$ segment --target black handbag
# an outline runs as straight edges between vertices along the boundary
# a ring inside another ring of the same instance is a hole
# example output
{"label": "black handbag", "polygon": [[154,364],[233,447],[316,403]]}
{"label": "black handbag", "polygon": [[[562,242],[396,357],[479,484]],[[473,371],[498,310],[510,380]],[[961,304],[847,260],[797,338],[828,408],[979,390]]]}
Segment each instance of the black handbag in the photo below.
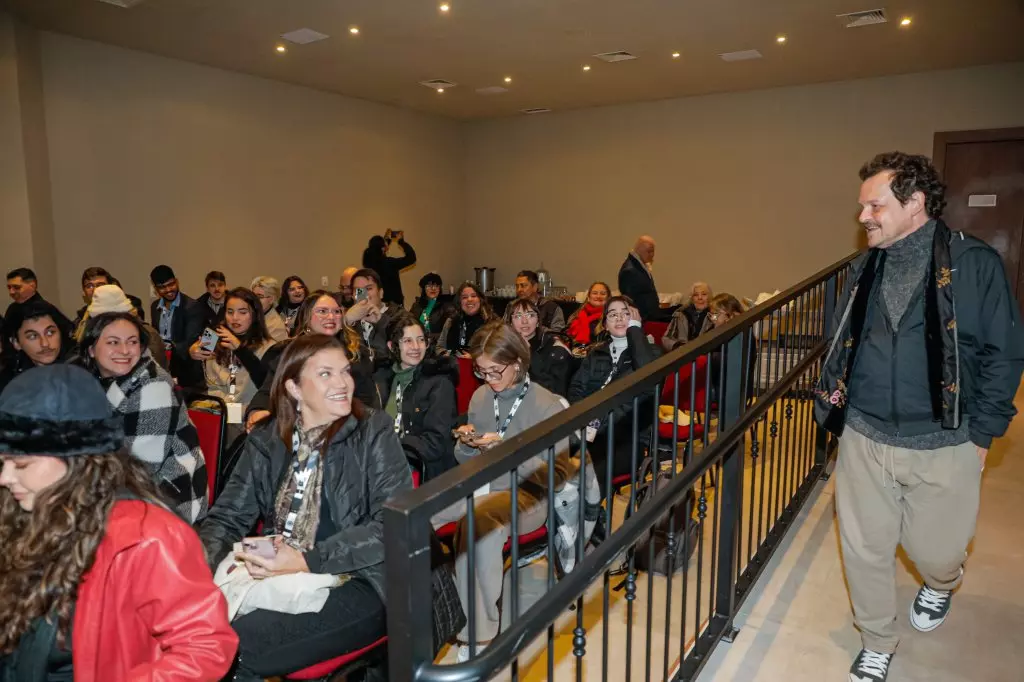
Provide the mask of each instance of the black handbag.
{"label": "black handbag", "polygon": [[453,567],[435,533],[431,530],[432,597],[433,651],[435,657],[466,625],[467,619],[462,606],[455,583]]}

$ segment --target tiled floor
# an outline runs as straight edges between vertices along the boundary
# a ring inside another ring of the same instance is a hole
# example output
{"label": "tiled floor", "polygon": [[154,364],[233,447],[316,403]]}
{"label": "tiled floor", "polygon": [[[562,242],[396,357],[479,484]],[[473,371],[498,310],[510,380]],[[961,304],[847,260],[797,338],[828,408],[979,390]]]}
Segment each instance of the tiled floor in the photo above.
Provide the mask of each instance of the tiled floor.
{"label": "tiled floor", "polygon": [[[852,621],[839,553],[831,483],[820,483],[742,608],[735,624],[742,629],[734,644],[720,643],[699,677],[699,682],[786,682],[846,680],[847,668],[861,646]],[[1024,463],[1024,420],[1020,418],[993,448],[983,482],[981,515],[963,587],[956,597],[948,623],[929,635],[917,633],[901,618],[903,638],[890,675],[890,682],[1019,682],[1024,679]],[[582,680],[626,680],[627,603],[623,591],[611,592],[608,622],[609,655],[607,679],[602,676],[603,629],[602,588],[600,581],[587,592],[584,613],[588,652],[582,668]],[[650,679],[646,675],[648,576],[642,572],[638,578],[629,669],[633,680],[663,680],[666,594],[666,579],[654,578]],[[555,680],[577,680],[572,645],[576,614],[568,611],[557,623],[554,651]],[[529,646],[519,662],[519,680],[548,680],[546,637]],[[542,561],[522,571],[523,610],[544,596],[546,567]],[[679,655],[679,610],[682,576],[678,573],[672,581],[672,623],[667,664],[674,671]],[[918,585],[907,568],[899,570],[898,597],[909,607]],[[686,647],[691,644],[696,619],[690,605],[686,628]],[[694,597],[695,569],[690,570],[687,582],[692,606]],[[454,663],[454,651],[449,651],[440,662]],[[1018,397],[1018,405],[1024,409],[1024,391]],[[496,679],[511,679],[508,670]],[[704,604],[708,587],[705,574]]]}

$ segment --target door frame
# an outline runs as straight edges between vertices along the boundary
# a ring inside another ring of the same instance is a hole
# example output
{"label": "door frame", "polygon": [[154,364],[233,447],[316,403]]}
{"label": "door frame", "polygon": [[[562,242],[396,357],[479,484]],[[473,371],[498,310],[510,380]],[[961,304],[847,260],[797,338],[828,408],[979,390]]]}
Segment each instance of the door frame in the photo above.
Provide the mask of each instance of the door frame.
{"label": "door frame", "polygon": [[933,150],[933,164],[941,176],[944,171],[947,146],[951,144],[985,142],[1000,142],[1024,140],[1024,127],[1017,127],[1013,128],[987,129],[960,131],[946,131],[934,133]]}

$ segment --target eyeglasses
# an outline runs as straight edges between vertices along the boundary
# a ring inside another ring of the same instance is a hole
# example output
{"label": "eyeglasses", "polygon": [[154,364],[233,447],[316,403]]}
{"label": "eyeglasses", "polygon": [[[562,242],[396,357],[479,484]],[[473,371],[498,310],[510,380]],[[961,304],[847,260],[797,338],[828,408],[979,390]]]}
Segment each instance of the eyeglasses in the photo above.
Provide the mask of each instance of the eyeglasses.
{"label": "eyeglasses", "polygon": [[719,311],[717,312],[709,312],[708,317],[710,319],[713,321],[717,321],[718,319],[728,317],[724,311]]}
{"label": "eyeglasses", "polygon": [[334,317],[339,317],[343,314],[341,308],[314,308],[312,312],[316,316],[321,318]]}
{"label": "eyeglasses", "polygon": [[631,315],[629,311],[622,311],[620,312],[609,312],[607,315],[607,319],[613,322],[622,321],[631,319]]}
{"label": "eyeglasses", "polygon": [[473,372],[476,377],[484,381],[498,381],[503,377],[504,371],[511,365],[505,365],[498,369],[485,370],[474,364],[474,368]]}
{"label": "eyeglasses", "polygon": [[512,315],[513,320],[519,321],[524,320],[531,319],[533,320],[538,319],[538,314],[531,311],[525,312],[518,312]]}

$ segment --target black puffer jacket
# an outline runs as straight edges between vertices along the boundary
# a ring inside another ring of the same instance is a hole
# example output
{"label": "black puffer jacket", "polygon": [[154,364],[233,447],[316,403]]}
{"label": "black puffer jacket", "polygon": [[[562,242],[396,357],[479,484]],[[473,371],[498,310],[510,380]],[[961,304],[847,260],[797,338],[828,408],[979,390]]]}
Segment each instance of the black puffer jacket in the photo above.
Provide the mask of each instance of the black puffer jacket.
{"label": "black puffer jacket", "polygon": [[[365,412],[361,420],[351,416],[332,439],[324,459],[323,499],[336,532],[304,555],[311,573],[351,574],[369,581],[385,603],[383,505],[389,498],[412,487],[410,472],[390,419],[383,413],[363,408]],[[247,535],[258,521],[263,521],[265,534],[272,534],[276,526],[274,500],[292,459],[291,447],[285,446],[277,432],[277,424],[274,420],[249,434],[242,457],[199,531],[211,569],[215,569],[237,542]]]}
{"label": "black puffer jacket", "polygon": [[[407,457],[419,465],[423,473],[423,480],[434,478],[457,465],[454,455],[454,442],[451,431],[455,428],[458,417],[455,390],[459,375],[456,361],[451,357],[427,358],[417,368],[414,378],[403,394],[402,409],[402,423],[406,432],[401,442]],[[385,406],[389,401],[393,383],[394,369],[378,372],[378,391]]]}
{"label": "black puffer jacket", "polygon": [[575,361],[570,350],[566,339],[545,329],[538,329],[537,333],[530,339],[529,344],[531,353],[529,373],[531,380],[547,389],[555,395],[566,397],[569,391],[569,384],[573,374]]}
{"label": "black puffer jacket", "polygon": [[[594,345],[573,377],[569,389],[568,400],[572,405],[603,389],[614,367],[613,381],[628,375],[657,359],[659,352],[647,339],[640,327],[630,326],[627,332],[628,348],[619,356],[618,363],[613,364],[610,349],[611,341],[604,341]],[[616,424],[616,440],[631,437],[631,428],[619,427],[622,422],[632,414],[632,401],[628,401],[613,410],[612,416]],[[649,426],[653,421],[653,394],[640,400],[640,426],[641,430]],[[608,419],[602,419],[601,433],[607,429]]]}

